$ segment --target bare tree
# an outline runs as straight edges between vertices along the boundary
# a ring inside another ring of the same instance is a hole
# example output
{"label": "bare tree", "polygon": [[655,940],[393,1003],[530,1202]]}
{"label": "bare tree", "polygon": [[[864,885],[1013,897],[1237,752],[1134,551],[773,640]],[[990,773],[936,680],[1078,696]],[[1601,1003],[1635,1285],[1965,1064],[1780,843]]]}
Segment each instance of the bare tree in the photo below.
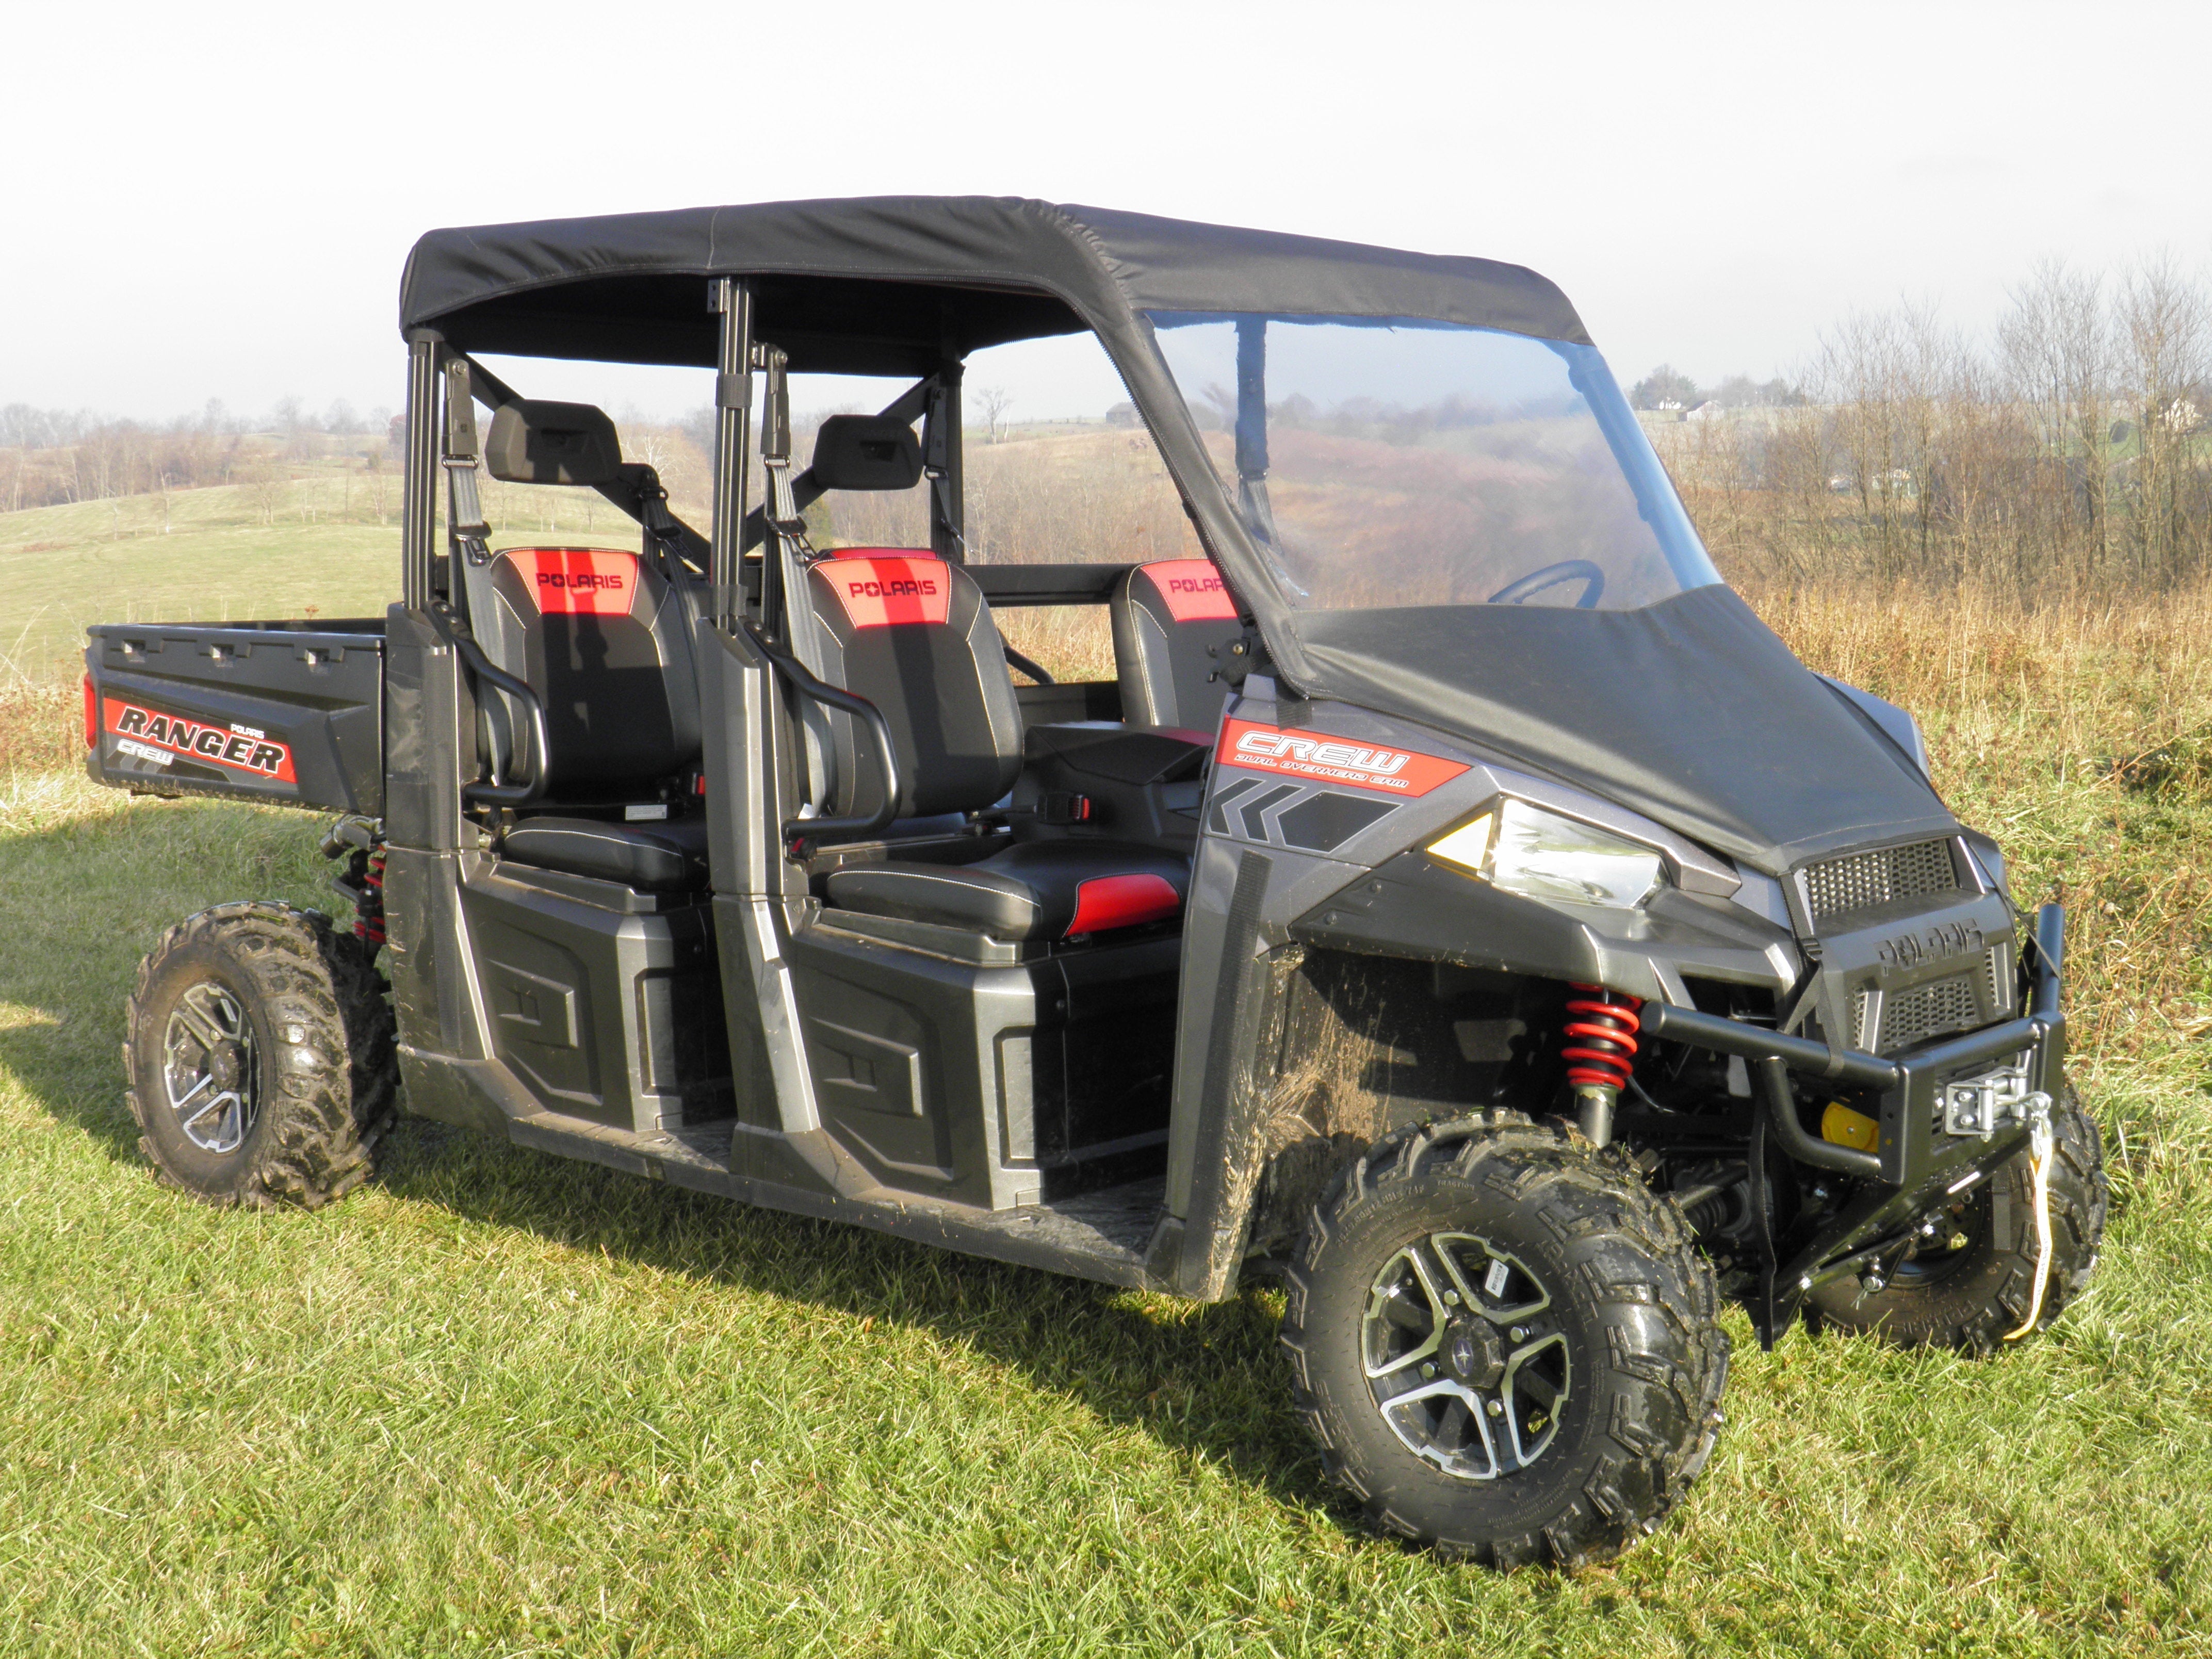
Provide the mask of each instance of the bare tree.
{"label": "bare tree", "polygon": [[1002,417],[1013,401],[1012,395],[1003,387],[993,386],[978,388],[976,395],[978,403],[986,417],[988,433],[988,441],[994,445],[999,441]]}
{"label": "bare tree", "polygon": [[2119,295],[2118,319],[2126,375],[2136,406],[2138,443],[2130,487],[2134,546],[2143,577],[2160,581],[2204,572],[2203,550],[2191,559],[2183,546],[2191,513],[2194,483],[2202,484],[2191,440],[2202,417],[2191,397],[2208,373],[2208,321],[2203,292],[2185,277],[2170,255],[2160,254],[2129,276]]}
{"label": "bare tree", "polygon": [[2027,283],[2013,292],[2013,311],[1998,325],[1998,357],[2006,392],[2027,422],[2021,554],[2024,563],[2036,551],[2048,559],[2063,559],[2077,552],[2094,573],[2102,570],[2112,555],[2109,497],[2114,404],[2114,349],[2102,284],[2096,276],[2071,270],[2057,260],[2037,267]]}
{"label": "bare tree", "polygon": [[255,511],[258,521],[265,526],[274,524],[280,511],[288,504],[291,495],[289,482],[283,472],[270,462],[263,459],[240,470],[247,499]]}

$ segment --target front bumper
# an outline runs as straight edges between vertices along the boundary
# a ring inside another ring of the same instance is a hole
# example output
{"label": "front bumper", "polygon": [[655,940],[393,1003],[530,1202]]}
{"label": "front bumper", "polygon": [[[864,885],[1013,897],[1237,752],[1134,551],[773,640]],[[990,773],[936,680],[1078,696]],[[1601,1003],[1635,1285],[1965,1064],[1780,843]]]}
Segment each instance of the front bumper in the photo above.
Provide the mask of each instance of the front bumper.
{"label": "front bumper", "polygon": [[[2056,1097],[2063,1085],[2065,1022],[2060,1007],[2064,913],[2054,903],[2038,912],[2025,1016],[1922,1046],[1891,1058],[1780,1035],[1773,1030],[1660,1003],[1643,1010],[1643,1030],[1650,1035],[1753,1061],[1761,1080],[1765,1127],[1788,1154],[1802,1162],[1860,1178],[1867,1184],[1839,1214],[1775,1274],[1784,1303],[1820,1283],[1852,1270],[1944,1193],[1962,1190],[2018,1153],[2029,1137],[2025,1121],[1991,1133],[1957,1133],[1946,1123],[1946,1087],[2006,1065],[2022,1066],[2029,1089]],[[1787,1079],[1790,1073],[1838,1086],[1877,1092],[1878,1146],[1870,1153],[1831,1144],[1808,1134],[1798,1118]]]}

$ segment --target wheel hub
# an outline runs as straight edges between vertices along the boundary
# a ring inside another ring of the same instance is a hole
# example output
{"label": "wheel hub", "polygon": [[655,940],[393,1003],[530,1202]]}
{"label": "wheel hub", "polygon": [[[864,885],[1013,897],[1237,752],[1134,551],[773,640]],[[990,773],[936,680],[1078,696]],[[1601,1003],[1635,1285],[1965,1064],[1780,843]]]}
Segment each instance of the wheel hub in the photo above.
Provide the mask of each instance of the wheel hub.
{"label": "wheel hub", "polygon": [[234,1041],[227,1040],[216,1045],[208,1052],[207,1070],[215,1087],[221,1091],[235,1091],[243,1075],[245,1054],[242,1046]]}
{"label": "wheel hub", "polygon": [[1373,1281],[1363,1323],[1364,1367],[1375,1406],[1400,1442],[1417,1456],[1455,1479],[1482,1482],[1519,1472],[1550,1447],[1571,1390],[1565,1335],[1553,1316],[1551,1291],[1522,1261],[1469,1233],[1434,1233],[1394,1253]]}
{"label": "wheel hub", "polygon": [[185,988],[173,1007],[165,1030],[163,1077],[168,1105],[185,1139],[200,1150],[221,1155],[234,1152],[251,1132],[258,1115],[254,1076],[255,1043],[252,1028],[240,1000],[218,981],[204,980]]}
{"label": "wheel hub", "polygon": [[1505,1352],[1497,1333],[1486,1320],[1462,1317],[1450,1322],[1442,1347],[1450,1371],[1461,1381],[1478,1389],[1493,1389],[1503,1377],[1506,1362]]}

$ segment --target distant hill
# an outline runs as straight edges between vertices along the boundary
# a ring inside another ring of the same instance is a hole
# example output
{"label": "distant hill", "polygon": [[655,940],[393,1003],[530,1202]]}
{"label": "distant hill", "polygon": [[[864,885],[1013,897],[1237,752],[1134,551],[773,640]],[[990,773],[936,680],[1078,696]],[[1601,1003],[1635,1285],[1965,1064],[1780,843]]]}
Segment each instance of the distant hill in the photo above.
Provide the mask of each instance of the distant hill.
{"label": "distant hill", "polygon": [[[73,677],[88,623],[106,621],[181,621],[380,615],[399,592],[399,481],[390,474],[376,478],[335,471],[307,476],[0,513],[0,685]],[[539,537],[553,532],[613,545],[630,545],[635,533],[620,514],[589,491],[493,488],[486,500],[495,532]]]}

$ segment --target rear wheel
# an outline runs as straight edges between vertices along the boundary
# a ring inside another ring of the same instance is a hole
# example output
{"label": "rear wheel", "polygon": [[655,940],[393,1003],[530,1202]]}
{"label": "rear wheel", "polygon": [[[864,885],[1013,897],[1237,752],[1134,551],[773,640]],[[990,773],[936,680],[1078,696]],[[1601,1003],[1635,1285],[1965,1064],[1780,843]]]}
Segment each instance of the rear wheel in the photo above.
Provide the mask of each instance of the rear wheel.
{"label": "rear wheel", "polygon": [[354,1188],[372,1174],[374,1146],[393,1114],[397,1085],[393,1024],[382,982],[360,940],[336,931],[322,914],[270,903],[235,903],[200,913],[173,927],[140,964],[128,1007],[125,1056],[131,1106],[142,1130],[141,1147],[166,1180],[210,1203],[264,1207],[283,1202],[314,1209]]}
{"label": "rear wheel", "polygon": [[1610,1559],[1658,1524],[1701,1471],[1715,1441],[1729,1354],[1712,1276],[1674,1209],[1654,1198],[1616,1157],[1504,1115],[1402,1131],[1378,1141],[1319,1204],[1293,1267],[1283,1340],[1295,1364],[1295,1400],[1335,1474],[1386,1531],[1503,1567],[1545,1559],[1571,1568]]}
{"label": "rear wheel", "polygon": [[[1915,1257],[1900,1263],[1880,1290],[1871,1290],[1856,1276],[1819,1285],[1808,1296],[1810,1318],[1816,1326],[1874,1334],[1901,1346],[1942,1346],[1972,1353],[1989,1352],[2024,1321],[2033,1305],[2039,1259],[2031,1155],[2025,1150],[1932,1219],[1936,1228]],[[2106,1216],[2108,1191],[2100,1132],[2069,1084],[2052,1107],[2054,1147],[2049,1185],[2053,1254],[2036,1328],[2045,1329],[2086,1288],[2096,1262]]]}

